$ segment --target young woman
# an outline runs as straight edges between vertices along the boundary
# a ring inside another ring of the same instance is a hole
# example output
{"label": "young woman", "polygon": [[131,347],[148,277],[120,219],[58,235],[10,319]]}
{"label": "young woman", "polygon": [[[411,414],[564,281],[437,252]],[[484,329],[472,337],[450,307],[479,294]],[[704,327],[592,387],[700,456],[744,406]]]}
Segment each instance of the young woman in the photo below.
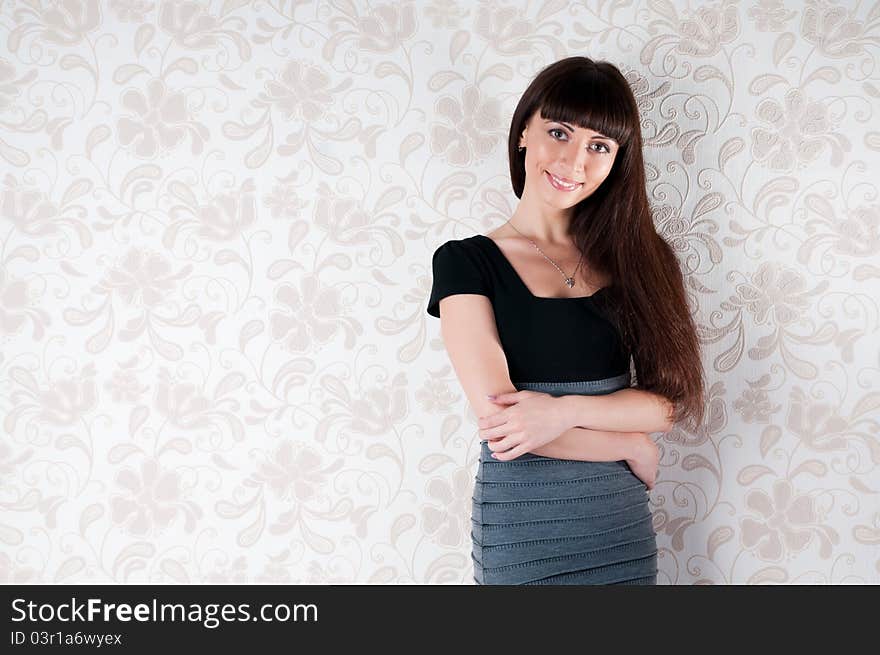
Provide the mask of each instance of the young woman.
{"label": "young woman", "polygon": [[[441,319],[441,333],[454,370],[479,420],[481,451],[472,504],[472,554],[476,584],[657,584],[657,547],[647,493],[653,486],[660,455],[648,433],[666,431],[687,415],[698,425],[702,421],[704,383],[698,342],[687,302],[682,275],[672,249],[655,231],[646,192],[638,107],[629,85],[615,65],[572,56],[543,69],[523,94],[513,116],[508,145],[512,186],[519,203],[509,220],[493,232],[445,242],[433,255],[433,284],[427,312]],[[631,387],[630,356],[639,386]]]}

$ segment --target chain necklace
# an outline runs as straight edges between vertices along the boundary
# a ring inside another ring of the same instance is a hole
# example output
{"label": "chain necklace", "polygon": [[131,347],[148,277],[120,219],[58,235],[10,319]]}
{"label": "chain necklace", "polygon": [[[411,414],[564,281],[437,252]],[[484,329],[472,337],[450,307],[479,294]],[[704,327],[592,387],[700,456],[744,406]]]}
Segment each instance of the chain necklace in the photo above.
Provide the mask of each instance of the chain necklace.
{"label": "chain necklace", "polygon": [[542,255],[556,267],[563,276],[566,285],[571,289],[575,284],[575,276],[583,258],[583,254],[581,251],[581,256],[573,274],[570,277],[565,275],[564,271],[548,256],[542,251],[536,243],[523,234],[508,220],[508,224],[531,243],[538,251]]}

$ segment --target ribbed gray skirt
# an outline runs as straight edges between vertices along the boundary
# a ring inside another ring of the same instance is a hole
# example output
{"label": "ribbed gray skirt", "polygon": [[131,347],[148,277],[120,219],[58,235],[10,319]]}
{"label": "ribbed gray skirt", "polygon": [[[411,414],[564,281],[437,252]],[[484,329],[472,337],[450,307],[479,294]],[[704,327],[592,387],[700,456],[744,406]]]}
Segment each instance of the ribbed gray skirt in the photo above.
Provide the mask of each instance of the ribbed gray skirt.
{"label": "ribbed gray skirt", "polygon": [[[593,462],[550,458],[528,453],[510,461],[493,460],[487,441],[481,441],[481,452],[472,500],[472,556],[476,584],[507,585],[547,584],[556,585],[632,584],[657,584],[657,547],[646,485],[632,472],[625,461]],[[631,386],[629,372],[620,376],[592,381],[555,383],[513,383],[517,389],[541,391],[555,396],[570,394],[599,395]]]}

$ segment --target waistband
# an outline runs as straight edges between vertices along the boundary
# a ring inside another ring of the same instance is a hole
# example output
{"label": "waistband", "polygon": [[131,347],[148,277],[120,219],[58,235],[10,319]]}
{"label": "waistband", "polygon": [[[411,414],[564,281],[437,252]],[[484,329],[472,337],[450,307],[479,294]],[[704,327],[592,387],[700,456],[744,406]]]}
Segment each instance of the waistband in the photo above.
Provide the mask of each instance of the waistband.
{"label": "waistband", "polygon": [[569,395],[596,395],[610,393],[631,386],[631,372],[627,371],[619,375],[595,380],[558,382],[551,381],[545,382],[511,382],[519,390],[532,390],[547,393],[554,396]]}

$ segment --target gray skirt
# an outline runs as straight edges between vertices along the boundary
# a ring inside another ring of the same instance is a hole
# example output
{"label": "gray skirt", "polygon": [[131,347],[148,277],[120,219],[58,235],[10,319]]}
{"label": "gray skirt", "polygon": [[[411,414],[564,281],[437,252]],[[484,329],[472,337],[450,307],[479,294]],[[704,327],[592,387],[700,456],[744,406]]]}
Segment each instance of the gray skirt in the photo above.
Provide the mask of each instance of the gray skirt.
{"label": "gray skirt", "polygon": [[[557,459],[526,453],[511,461],[493,460],[487,441],[481,441],[480,459],[472,499],[472,556],[476,584],[507,585],[549,584],[554,585],[634,584],[657,584],[657,548],[647,487],[630,469],[624,460],[603,462]],[[572,394],[593,395],[608,393],[631,386],[628,372],[619,376],[593,381],[553,383],[513,383],[518,390],[536,390],[556,396]]]}

